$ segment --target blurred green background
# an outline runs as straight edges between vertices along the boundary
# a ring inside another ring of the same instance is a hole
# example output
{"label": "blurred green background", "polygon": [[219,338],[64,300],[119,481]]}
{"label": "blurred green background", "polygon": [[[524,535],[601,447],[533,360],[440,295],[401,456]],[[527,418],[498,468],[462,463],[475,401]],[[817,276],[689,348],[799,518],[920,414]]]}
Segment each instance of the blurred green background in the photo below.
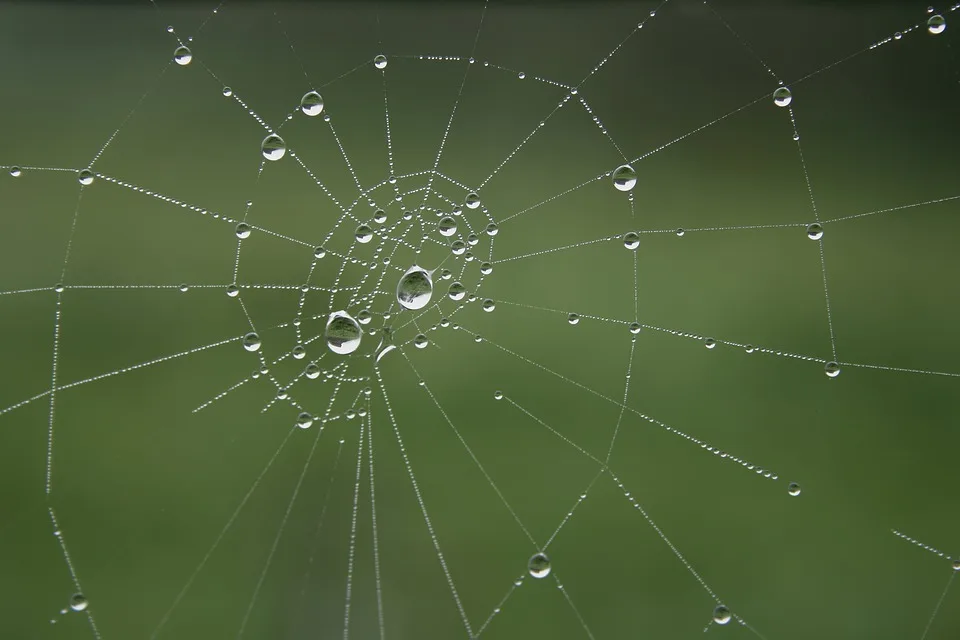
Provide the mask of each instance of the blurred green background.
{"label": "blurred green background", "polygon": [[[49,390],[55,344],[57,386],[121,372],[56,392],[54,420],[48,395],[0,415],[0,635],[6,638],[90,638],[88,616],[61,612],[76,589],[47,511],[51,507],[102,638],[322,638],[343,636],[348,583],[352,638],[380,638],[367,448],[357,485],[360,418],[294,429],[297,412],[276,390],[238,339],[256,325],[268,363],[291,352],[301,284],[353,286],[367,269],[352,265],[338,277],[356,222],[336,222],[360,195],[346,161],[365,190],[387,179],[386,96],[398,190],[425,184],[442,143],[436,192],[426,204],[448,211],[508,160],[477,192],[500,229],[493,245],[494,270],[462,311],[444,298],[416,323],[432,342],[421,351],[409,343],[418,330],[401,315],[392,320],[401,349],[381,360],[382,380],[342,384],[330,415],[369,406],[374,458],[377,545],[384,629],[390,639],[469,636],[433,544],[438,544],[470,628],[490,638],[699,637],[717,604],[692,571],[748,625],[708,626],[711,636],[778,638],[918,638],[953,574],[949,561],[892,535],[895,528],[953,557],[960,555],[956,418],[960,255],[957,251],[960,67],[954,11],[943,34],[927,34],[925,3],[507,3],[229,3],[149,3],[5,3],[0,6],[2,165],[24,167],[21,177],[0,176],[0,329],[6,337],[3,409]],[[351,296],[310,291],[303,305],[307,361],[284,357],[269,373],[285,384],[322,353],[323,320]],[[304,409],[323,416],[335,382],[299,379],[289,394]],[[954,638],[960,631],[957,586],[947,592],[926,638]],[[638,163],[634,205],[605,178],[553,197],[658,148]],[[263,167],[258,147],[266,132],[240,100],[297,152]],[[389,183],[369,194],[394,223],[423,200],[422,191],[396,202]],[[552,577],[512,584],[573,509],[549,547]],[[437,267],[448,251],[429,241],[420,257],[401,247],[392,265]],[[820,258],[822,248],[841,375],[828,380],[822,363],[833,358]],[[787,111],[771,104],[776,83],[766,66],[792,88],[799,147]],[[320,90],[331,123],[295,111],[303,93]],[[349,376],[372,376],[370,334],[345,369]],[[943,199],[937,202],[826,224],[820,243],[806,238],[806,224]],[[443,263],[475,290],[480,264],[451,256]],[[425,209],[408,225],[413,246],[424,228],[438,241],[434,211]],[[774,481],[702,449],[692,438],[772,472]],[[233,220],[244,218],[256,228],[238,254]],[[95,158],[97,181],[81,190],[74,174]],[[481,211],[464,211],[459,232],[487,224]],[[225,344],[131,370],[127,367],[230,339]],[[187,67],[170,61],[180,38],[194,53]],[[623,249],[620,234],[643,231],[637,254]],[[604,460],[616,431],[610,466],[622,488],[586,454]],[[635,499],[687,563],[683,563],[625,494]],[[192,410],[244,379],[247,383],[197,413]],[[404,460],[413,473],[436,540],[430,534]],[[51,493],[45,493],[48,439],[52,432]],[[390,294],[400,272],[389,268],[380,289]],[[314,244],[332,252],[310,271]],[[371,260],[379,239],[349,255]],[[429,330],[446,314],[463,327]],[[477,256],[490,256],[490,238],[480,232]],[[373,214],[364,197],[354,210],[362,220]],[[372,67],[377,53],[389,56],[384,73]],[[627,323],[645,324],[634,344]],[[223,294],[236,278],[239,300]],[[536,542],[525,537],[504,499]]]}

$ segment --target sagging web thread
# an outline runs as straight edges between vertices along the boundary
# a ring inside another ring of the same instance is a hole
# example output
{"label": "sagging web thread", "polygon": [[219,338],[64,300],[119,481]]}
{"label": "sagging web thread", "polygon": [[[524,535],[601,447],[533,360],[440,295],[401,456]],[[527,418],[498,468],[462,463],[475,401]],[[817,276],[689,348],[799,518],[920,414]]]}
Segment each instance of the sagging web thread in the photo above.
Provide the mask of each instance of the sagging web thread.
{"label": "sagging web thread", "polygon": [[[837,378],[842,368],[862,368],[956,378],[960,373],[845,361],[839,358],[831,308],[823,230],[831,225],[960,199],[959,194],[827,219],[821,218],[804,156],[791,90],[810,78],[907,37],[944,32],[946,19],[930,10],[928,17],[790,82],[785,82],[713,6],[703,3],[771,78],[774,89],[684,134],[630,159],[586,100],[581,88],[668,4],[666,0],[631,29],[577,84],[567,84],[474,58],[488,6],[480,7],[470,55],[377,55],[308,92],[281,123],[269,124],[193,52],[205,27],[224,7],[223,1],[204,18],[195,34],[184,41],[172,26],[166,29],[177,42],[173,58],[162,67],[160,77],[174,65],[202,65],[220,92],[266,131],[257,178],[283,156],[296,163],[341,213],[320,243],[295,238],[246,220],[253,202],[248,202],[242,218],[234,218],[95,170],[94,165],[152,91],[146,91],[85,167],[5,166],[14,179],[24,172],[75,172],[80,186],[59,283],[49,287],[3,291],[0,295],[55,293],[50,387],[1,410],[1,415],[43,399],[49,403],[45,489],[51,495],[58,393],[116,376],[236,343],[257,355],[261,368],[226,387],[193,410],[199,412],[258,379],[267,380],[278,392],[263,408],[264,413],[278,404],[289,405],[297,416],[295,422],[153,631],[156,638],[296,430],[316,427],[311,452],[289,502],[237,635],[241,638],[319,440],[328,423],[360,417],[353,501],[343,635],[349,637],[353,567],[362,474],[369,479],[380,637],[386,637],[377,536],[371,395],[381,395],[429,536],[467,635],[473,639],[484,632],[528,576],[553,579],[588,637],[595,635],[551,566],[547,550],[599,480],[609,479],[716,604],[704,630],[735,620],[760,638],[765,637],[737,612],[730,609],[671,541],[609,465],[624,415],[629,413],[757,476],[778,481],[775,473],[627,405],[637,333],[650,330],[704,343],[706,348],[733,347],[753,353],[822,365],[828,378]],[[638,179],[634,165],[747,109],[769,101],[786,112],[809,199],[811,220],[782,224],[635,230],[507,257],[495,256],[494,238],[508,223],[598,181],[610,181],[625,194],[631,216],[635,216],[632,189]],[[596,473],[547,540],[537,541],[480,461],[408,354],[408,347],[440,346],[429,334],[449,327],[527,367],[614,406],[620,411],[606,456],[600,459],[500,390],[492,394],[597,465]],[[727,232],[795,227],[818,244],[825,317],[830,334],[829,357],[807,355],[640,322],[636,253],[644,234]],[[511,583],[497,607],[480,622],[469,620],[446,562],[390,402],[387,385],[376,363],[395,348],[429,398],[534,550],[529,568]],[[97,182],[131,191],[232,227],[237,239],[232,282],[137,285],[69,283],[68,265],[84,192]],[[237,300],[251,331],[76,381],[58,380],[63,291],[148,289],[185,291],[205,288],[221,290]],[[319,90],[371,66],[381,72],[388,175],[374,186],[363,187],[327,111],[323,116],[360,196],[344,205],[279,134],[298,111],[308,116],[319,116],[325,109]],[[622,395],[611,397],[452,321],[460,311],[480,301],[487,312],[506,304],[541,313],[565,315],[572,326],[584,319],[626,328],[632,336]],[[478,184],[466,185],[439,170],[445,144],[471,71],[478,67],[555,87],[563,96],[541,122]],[[477,297],[486,278],[500,265],[600,244],[622,245],[633,253],[634,317],[614,318],[537,306],[517,301]],[[479,194],[566,104],[581,108],[624,161],[523,210],[496,215],[482,203]],[[431,169],[396,175],[391,137],[388,80],[390,58],[457,65],[465,70]],[[238,282],[243,242],[253,233],[263,233],[313,251],[304,284]],[[391,258],[406,251],[417,257],[439,248],[446,255],[426,274],[432,288],[450,280],[446,295],[424,307],[399,310],[393,283],[410,272]],[[290,322],[257,328],[244,303],[243,290],[300,290],[295,316]],[[356,335],[331,341],[328,314],[304,314],[307,297],[328,295],[330,308],[362,308],[346,327]],[[101,637],[67,547],[66,537],[51,506],[49,518],[75,589],[69,608],[85,613],[94,637]],[[310,412],[295,397],[299,383],[322,377],[333,387],[323,412]],[[293,380],[279,380],[271,370],[288,359],[303,360],[306,347],[324,338],[332,350],[309,362]],[[260,332],[293,327],[297,346],[270,361],[261,350]],[[960,568],[960,560],[893,529],[895,536],[949,561],[953,570],[923,631],[925,638]],[[351,358],[336,358],[334,346],[359,341],[363,334],[380,343],[376,349]],[[309,284],[319,263],[327,257],[338,260],[338,274],[331,288]],[[354,235],[346,253],[327,246],[338,232]],[[302,328],[308,321],[328,321],[328,332],[307,336]],[[305,64],[275,13],[277,23],[311,87]],[[339,394],[361,386],[342,413],[334,411]],[[412,324],[416,336],[395,344],[393,337]],[[354,284],[345,274],[350,265],[366,270]],[[375,240],[374,258],[359,257],[361,247]],[[316,529],[322,531],[329,486]],[[360,212],[364,201],[376,210],[370,217]],[[800,495],[799,485],[789,484],[790,495]],[[388,223],[391,207],[403,212]],[[344,440],[340,440],[334,467],[335,474]],[[408,188],[402,185],[426,179],[424,185]],[[376,197],[393,201],[380,209]],[[151,0],[161,21],[163,8]],[[431,327],[425,324],[440,312],[441,316]],[[364,330],[375,319],[381,326]],[[463,286],[473,276],[472,288]]]}

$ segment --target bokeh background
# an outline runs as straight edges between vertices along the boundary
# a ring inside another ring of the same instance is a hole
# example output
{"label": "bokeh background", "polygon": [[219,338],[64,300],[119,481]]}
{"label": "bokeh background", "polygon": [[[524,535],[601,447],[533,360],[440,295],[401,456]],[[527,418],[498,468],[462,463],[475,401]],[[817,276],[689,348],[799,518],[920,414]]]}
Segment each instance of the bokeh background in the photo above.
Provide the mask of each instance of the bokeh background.
{"label": "bokeh background", "polygon": [[[393,422],[377,381],[344,386],[332,412],[340,416],[369,384],[383,621],[387,638],[467,637],[404,463],[398,433],[467,619],[489,638],[700,637],[834,638],[954,638],[960,631],[959,587],[947,590],[936,618],[930,618],[953,573],[948,560],[894,536],[895,528],[953,557],[960,555],[956,407],[960,387],[958,205],[958,14],[945,7],[946,32],[930,36],[925,3],[728,2],[516,3],[224,3],[151,2],[0,4],[1,164],[24,167],[21,177],[0,179],[0,331],[6,337],[0,403],[5,409],[50,389],[55,344],[59,386],[229,339],[225,344],[55,392],[50,495],[45,492],[51,406],[47,395],[0,415],[0,636],[12,638],[89,638],[95,635],[84,613],[60,613],[76,590],[49,517],[51,506],[102,638],[325,638],[342,636],[349,572],[351,637],[380,638],[367,450],[357,486],[359,419],[295,430],[296,410],[280,402],[262,411],[278,391],[260,377],[199,412],[192,410],[252,373],[260,363],[238,341],[250,326],[238,301],[223,294],[233,278],[238,239],[214,211],[305,242],[302,246],[256,230],[243,244],[236,279],[269,361],[294,347],[293,319],[301,292],[253,285],[301,285],[340,209],[291,157],[261,167],[263,128],[236,100],[220,95],[225,84],[270,126],[281,124],[307,90],[317,88],[358,180],[367,189],[388,177],[384,85],[398,176],[431,169],[458,94],[460,98],[438,169],[474,189],[544,120],[546,124],[478,191],[488,212],[500,225],[494,261],[603,238],[613,239],[495,264],[478,294],[498,301],[492,314],[471,303],[452,319],[463,327],[428,330],[447,311],[433,310],[421,323],[432,344],[414,350],[412,325],[397,332],[402,349],[380,361]],[[282,131],[289,146],[345,207],[359,194],[329,125],[296,113]],[[464,443],[540,546],[574,510],[548,549],[554,574],[510,590],[534,551]],[[697,131],[640,161],[633,205],[605,179],[554,197],[631,159]],[[629,492],[720,600],[752,627],[709,625],[715,602],[623,492]],[[777,475],[765,478],[629,411],[619,416],[630,362],[626,406]],[[322,416],[333,383],[303,380],[291,391],[301,405]],[[101,178],[81,191],[75,171],[93,171],[209,211],[206,216]],[[822,248],[841,375],[829,380],[822,365],[833,358],[820,257]],[[799,147],[787,112],[769,99],[777,85],[765,65],[792,88]],[[807,223],[906,207],[825,225],[821,242],[806,238]],[[312,283],[334,283],[339,259],[318,261]],[[343,224],[325,244],[343,255],[351,245],[352,227]],[[170,62],[178,41],[195,35],[190,66]],[[616,430],[610,465],[622,488],[571,443],[603,460]],[[633,255],[615,236],[639,230],[635,309]],[[374,194],[395,221],[401,209],[387,186]],[[334,311],[327,296],[309,294],[308,316]],[[274,373],[287,381],[304,365],[287,358]],[[441,180],[444,197],[460,202],[466,190]],[[353,375],[371,375],[370,360],[350,359]],[[323,319],[303,322],[304,337],[320,334]],[[646,325],[633,344],[626,325],[635,319]],[[403,189],[425,185],[423,175],[399,180]],[[562,87],[578,86],[592,113]],[[383,74],[371,62],[378,52],[389,57]],[[355,557],[349,571],[356,485]]]}

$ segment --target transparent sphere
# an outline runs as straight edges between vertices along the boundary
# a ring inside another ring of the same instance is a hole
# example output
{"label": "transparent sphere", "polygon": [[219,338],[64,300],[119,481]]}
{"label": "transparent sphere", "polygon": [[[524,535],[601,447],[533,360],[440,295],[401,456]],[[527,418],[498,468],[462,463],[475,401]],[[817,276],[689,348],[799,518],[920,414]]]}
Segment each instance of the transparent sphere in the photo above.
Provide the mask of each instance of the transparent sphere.
{"label": "transparent sphere", "polygon": [[495,310],[496,306],[495,302],[491,299],[485,299],[482,304],[483,310],[487,312],[491,312]]}
{"label": "transparent sphere", "polygon": [[261,144],[261,151],[264,158],[271,161],[277,161],[284,157],[286,150],[286,145],[284,141],[279,135],[271,133],[264,138]]}
{"label": "transparent sphere", "polygon": [[359,347],[361,341],[362,333],[358,322],[345,311],[337,311],[329,315],[325,330],[325,340],[329,349],[336,354],[344,355],[352,353]]}
{"label": "transparent sphere", "polygon": [[480,266],[480,272],[484,275],[488,275],[492,272],[493,268],[490,262],[483,262]]}
{"label": "transparent sphere", "polygon": [[315,363],[311,363],[306,367],[304,371],[304,375],[309,379],[317,379],[319,376],[321,371],[319,366]]}
{"label": "transparent sphere", "polygon": [[528,570],[530,575],[535,578],[541,579],[546,577],[550,574],[551,566],[549,557],[544,553],[540,552],[532,556],[528,563]]}
{"label": "transparent sphere", "polygon": [[315,91],[309,91],[302,97],[300,105],[301,110],[305,115],[313,117],[318,115],[322,112],[324,105],[323,99],[319,93]]}
{"label": "transparent sphere", "polygon": [[460,240],[455,240],[451,245],[451,250],[454,255],[463,255],[465,251],[466,246],[464,242]]}
{"label": "transparent sphere", "polygon": [[234,284],[230,284],[226,289],[226,294],[230,297],[237,297],[239,293],[239,288]]}
{"label": "transparent sphere", "polygon": [[575,325],[579,323],[580,319],[579,315],[575,313],[570,313],[568,316],[567,320],[570,325]]}
{"label": "transparent sphere", "polygon": [[498,390],[494,392],[494,399],[496,400],[500,400],[504,397],[502,391]]}
{"label": "transparent sphere", "polygon": [[707,349],[713,349],[716,345],[716,340],[712,338],[709,338],[705,339],[704,344]]}
{"label": "transparent sphere", "polygon": [[616,189],[624,192],[631,191],[637,183],[637,174],[633,167],[625,164],[615,169],[612,175],[613,184]]}
{"label": "transparent sphere", "polygon": [[367,309],[365,309],[360,311],[357,315],[357,319],[360,324],[368,324],[371,322],[372,316],[371,312]]}
{"label": "transparent sphere", "polygon": [[775,105],[779,107],[787,107],[792,102],[792,93],[788,87],[778,87],[773,94],[773,100]]}
{"label": "transparent sphere", "polygon": [[451,283],[448,289],[448,295],[451,300],[458,301],[463,299],[466,294],[466,290],[463,284],[458,281],[453,281],[455,282]]}
{"label": "transparent sphere", "polygon": [[248,332],[243,339],[243,348],[250,352],[254,352],[260,349],[261,345],[261,341],[257,333],[253,332]]}
{"label": "transparent sphere", "polygon": [[414,344],[417,348],[422,349],[428,346],[429,341],[426,336],[422,334],[418,334],[414,340]]}
{"label": "transparent sphere", "polygon": [[189,65],[192,60],[192,53],[188,47],[180,45],[182,46],[177,47],[174,53],[174,59],[177,64],[183,66]]}
{"label": "transparent sphere", "polygon": [[453,236],[457,230],[457,223],[455,219],[451,217],[443,217],[438,223],[438,230],[440,234],[446,237]]}
{"label": "transparent sphere", "polygon": [[78,181],[81,185],[86,186],[93,184],[95,178],[93,172],[87,168],[82,170],[77,173]]}
{"label": "transparent sphere", "polygon": [[497,235],[498,231],[498,224],[491,222],[486,226],[486,232],[489,236],[493,236]]}
{"label": "transparent sphere", "polygon": [[373,236],[373,232],[372,228],[365,224],[361,224],[361,225],[357,227],[355,233],[355,237],[357,241],[364,244],[370,242]]}
{"label": "transparent sphere", "polygon": [[630,333],[635,335],[639,333],[641,331],[642,327],[639,323],[635,322],[631,323],[630,322],[629,329]]}
{"label": "transparent sphere", "polygon": [[414,310],[422,309],[430,302],[433,291],[433,283],[430,273],[416,265],[409,268],[399,280],[396,291],[396,299],[403,308]]}
{"label": "transparent sphere", "polygon": [[57,283],[54,288],[55,292],[60,293],[64,292],[64,285],[61,283]]}
{"label": "transparent sphere", "polygon": [[81,593],[76,593],[71,596],[69,607],[73,610],[77,612],[84,611],[88,606],[88,601],[86,597]]}
{"label": "transparent sphere", "polygon": [[232,88],[228,86],[224,86],[222,89],[222,95],[225,97],[231,97],[233,94]]}
{"label": "transparent sphere", "polygon": [[326,251],[324,247],[316,247],[314,251],[314,257],[317,259],[321,259],[325,257],[326,253]]}
{"label": "transparent sphere", "polygon": [[375,68],[380,69],[386,69],[388,62],[386,56],[380,54],[374,57],[374,64]]}
{"label": "transparent sphere", "polygon": [[625,248],[629,250],[636,250],[639,245],[639,235],[634,232],[629,232],[623,236],[623,243]]}
{"label": "transparent sphere", "polygon": [[732,617],[729,608],[724,605],[718,605],[714,610],[713,615],[713,619],[716,624],[725,625],[729,623]]}
{"label": "transparent sphere", "polygon": [[13,177],[19,177],[22,173],[21,168],[17,166],[12,166],[9,170],[9,175]]}
{"label": "transparent sphere", "polygon": [[946,22],[942,15],[932,15],[927,22],[927,28],[929,33],[935,35],[943,33],[946,27]]}
{"label": "transparent sphere", "polygon": [[801,495],[801,488],[799,484],[795,482],[791,482],[788,486],[788,495],[795,497]]}
{"label": "transparent sphere", "polygon": [[474,192],[470,192],[466,197],[464,203],[467,208],[472,209],[477,209],[480,205],[481,201],[479,196]]}
{"label": "transparent sphere", "polygon": [[828,377],[833,378],[837,377],[840,372],[840,365],[836,362],[828,362],[824,368],[824,372]]}
{"label": "transparent sphere", "polygon": [[294,359],[304,359],[306,355],[305,347],[301,344],[297,344],[292,350],[291,354]]}
{"label": "transparent sphere", "polygon": [[823,235],[823,229],[821,224],[817,223],[813,223],[807,226],[807,235],[809,239],[814,240],[819,240]]}
{"label": "transparent sphere", "polygon": [[297,420],[297,426],[302,429],[306,429],[310,427],[313,423],[314,419],[310,413],[306,412],[303,412],[298,415]]}
{"label": "transparent sphere", "polygon": [[680,237],[684,236],[685,232],[686,231],[682,228],[678,228],[675,232],[678,237]]}
{"label": "transparent sphere", "polygon": [[479,242],[479,238],[476,234],[472,233],[467,236],[467,243],[472,246],[476,246]]}
{"label": "transparent sphere", "polygon": [[250,236],[251,230],[249,225],[242,222],[236,225],[235,232],[237,238],[242,239],[248,238]]}
{"label": "transparent sphere", "polygon": [[386,222],[387,218],[385,211],[378,209],[375,213],[373,217],[374,222],[378,224],[382,224]]}
{"label": "transparent sphere", "polygon": [[188,291],[188,285],[184,283],[185,284],[180,284],[178,288],[181,293],[184,293]]}

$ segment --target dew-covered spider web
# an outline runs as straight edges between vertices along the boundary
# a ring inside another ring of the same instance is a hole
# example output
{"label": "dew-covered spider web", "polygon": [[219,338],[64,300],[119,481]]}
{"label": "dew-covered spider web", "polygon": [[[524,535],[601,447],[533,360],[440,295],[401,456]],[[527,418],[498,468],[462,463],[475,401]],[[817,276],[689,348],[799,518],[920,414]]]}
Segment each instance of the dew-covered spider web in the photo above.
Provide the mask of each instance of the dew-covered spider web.
{"label": "dew-covered spider web", "polygon": [[692,638],[955,638],[960,631],[960,517],[956,397],[960,397],[960,250],[959,5],[694,1],[598,3],[180,3],[156,3],[11,3],[0,6],[3,58],[0,309],[6,360],[0,394],[0,627],[4,638]]}

